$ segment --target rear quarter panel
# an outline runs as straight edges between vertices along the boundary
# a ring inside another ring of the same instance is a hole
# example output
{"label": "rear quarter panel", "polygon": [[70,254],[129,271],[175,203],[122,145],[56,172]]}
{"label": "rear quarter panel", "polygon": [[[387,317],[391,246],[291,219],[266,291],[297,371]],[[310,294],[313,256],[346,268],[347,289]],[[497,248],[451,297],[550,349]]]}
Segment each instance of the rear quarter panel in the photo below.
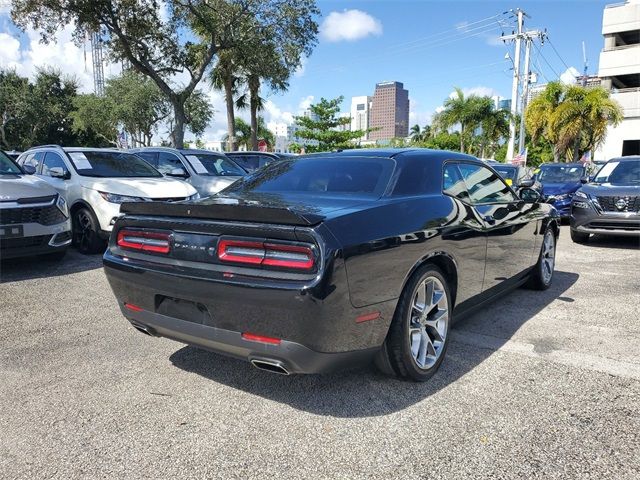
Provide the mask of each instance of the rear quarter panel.
{"label": "rear quarter panel", "polygon": [[485,266],[486,238],[482,231],[482,226],[473,209],[449,197],[436,195],[431,197],[418,197],[389,200],[373,208],[351,213],[328,221],[327,225],[343,248],[351,302],[357,308],[397,299],[400,295],[404,285],[415,268],[435,255],[445,255],[454,262],[458,273],[457,286],[457,304],[481,292]]}

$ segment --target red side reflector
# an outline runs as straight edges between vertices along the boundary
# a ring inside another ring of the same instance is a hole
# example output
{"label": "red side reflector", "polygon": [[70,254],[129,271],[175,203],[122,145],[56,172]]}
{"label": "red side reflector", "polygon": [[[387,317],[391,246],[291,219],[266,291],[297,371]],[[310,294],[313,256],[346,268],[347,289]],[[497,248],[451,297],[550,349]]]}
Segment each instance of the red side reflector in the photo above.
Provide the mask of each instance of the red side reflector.
{"label": "red side reflector", "polygon": [[170,234],[162,232],[155,232],[140,230],[130,230],[125,228],[119,231],[117,237],[117,245],[122,248],[126,249],[157,253],[168,254],[170,250]]}
{"label": "red side reflector", "polygon": [[377,312],[373,312],[368,314],[364,314],[357,317],[355,321],[357,322],[355,323],[360,323],[368,321],[376,320],[376,319],[380,318],[381,314],[379,311]]}
{"label": "red side reflector", "polygon": [[242,338],[246,340],[251,341],[269,344],[278,345],[281,343],[281,339],[276,338],[257,335],[250,333],[241,333]]}
{"label": "red side reflector", "polygon": [[140,307],[133,304],[128,303],[124,303],[124,306],[128,309],[135,312],[140,312],[144,310]]}

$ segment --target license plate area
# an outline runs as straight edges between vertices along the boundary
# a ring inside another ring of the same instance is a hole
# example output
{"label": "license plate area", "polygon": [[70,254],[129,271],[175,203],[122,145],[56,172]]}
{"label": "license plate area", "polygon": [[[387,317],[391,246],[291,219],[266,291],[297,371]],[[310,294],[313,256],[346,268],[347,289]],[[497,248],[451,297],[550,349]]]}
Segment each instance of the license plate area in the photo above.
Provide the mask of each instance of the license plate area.
{"label": "license plate area", "polygon": [[23,225],[7,225],[5,226],[0,226],[0,239],[18,238],[24,236],[24,230]]}
{"label": "license plate area", "polygon": [[212,318],[206,306],[200,303],[178,298],[161,295],[156,295],[156,313],[189,322],[205,325],[212,325]]}

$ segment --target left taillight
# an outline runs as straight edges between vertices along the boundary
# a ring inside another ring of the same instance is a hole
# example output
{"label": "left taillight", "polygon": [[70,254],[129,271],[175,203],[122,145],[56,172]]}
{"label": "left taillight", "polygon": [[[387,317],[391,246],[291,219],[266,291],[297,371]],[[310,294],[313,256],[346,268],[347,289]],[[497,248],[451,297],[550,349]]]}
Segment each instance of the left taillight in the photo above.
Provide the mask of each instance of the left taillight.
{"label": "left taillight", "polygon": [[141,230],[137,230],[124,228],[119,231],[117,235],[117,245],[124,249],[163,254],[169,254],[171,247],[171,234],[167,232],[161,232]]}
{"label": "left taillight", "polygon": [[312,246],[303,245],[229,239],[224,239],[219,240],[217,251],[218,257],[221,262],[280,268],[309,271],[313,270],[315,266],[315,256]]}

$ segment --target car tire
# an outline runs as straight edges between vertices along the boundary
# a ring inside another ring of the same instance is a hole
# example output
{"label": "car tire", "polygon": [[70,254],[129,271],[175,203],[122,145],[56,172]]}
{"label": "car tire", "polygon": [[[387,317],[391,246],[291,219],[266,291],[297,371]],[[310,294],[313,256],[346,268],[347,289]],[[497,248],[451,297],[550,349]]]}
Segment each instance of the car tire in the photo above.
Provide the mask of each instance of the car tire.
{"label": "car tire", "polygon": [[571,239],[574,243],[583,244],[587,243],[589,241],[590,235],[591,234],[575,231],[577,230],[571,229],[570,230],[570,235]]}
{"label": "car tire", "polygon": [[525,287],[536,290],[545,290],[549,288],[552,282],[555,269],[556,237],[555,233],[552,227],[548,227],[544,235],[538,260],[533,269]]}
{"label": "car tire", "polygon": [[378,354],[375,363],[383,373],[394,374],[399,377],[416,381],[425,381],[432,377],[443,361],[450,338],[449,332],[453,308],[449,286],[441,270],[433,264],[426,264],[418,269],[409,280],[400,297],[386,340]]}
{"label": "car tire", "polygon": [[105,249],[105,242],[99,236],[99,224],[93,212],[89,208],[82,207],[75,212],[72,217],[73,221],[73,244],[82,254],[93,254]]}

